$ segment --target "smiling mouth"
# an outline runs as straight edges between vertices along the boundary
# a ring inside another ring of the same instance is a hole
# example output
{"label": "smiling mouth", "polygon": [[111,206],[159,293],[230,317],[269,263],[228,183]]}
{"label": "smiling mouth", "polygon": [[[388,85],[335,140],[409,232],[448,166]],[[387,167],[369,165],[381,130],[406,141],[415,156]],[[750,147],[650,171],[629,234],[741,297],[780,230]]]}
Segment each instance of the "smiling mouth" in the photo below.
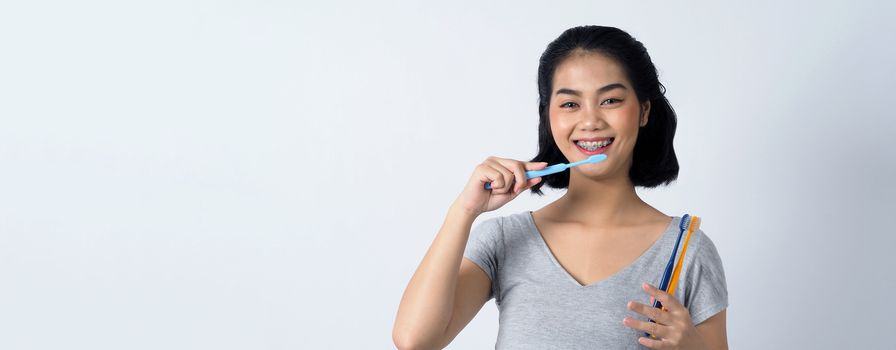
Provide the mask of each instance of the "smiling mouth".
{"label": "smiling mouth", "polygon": [[575,141],[576,148],[582,152],[587,155],[591,155],[604,153],[613,143],[616,139],[612,137],[607,140],[604,140],[600,142]]}

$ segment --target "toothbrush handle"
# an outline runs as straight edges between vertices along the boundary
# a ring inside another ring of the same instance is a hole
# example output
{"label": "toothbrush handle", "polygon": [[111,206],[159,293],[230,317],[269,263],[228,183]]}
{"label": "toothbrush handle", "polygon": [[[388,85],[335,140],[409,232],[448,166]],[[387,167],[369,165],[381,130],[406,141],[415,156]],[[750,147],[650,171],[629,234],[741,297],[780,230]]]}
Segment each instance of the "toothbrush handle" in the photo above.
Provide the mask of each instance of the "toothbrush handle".
{"label": "toothbrush handle", "polygon": [[558,164],[546,167],[544,169],[527,171],[527,179],[543,176],[556,173],[561,172],[567,169],[568,164]]}
{"label": "toothbrush handle", "polygon": [[[526,178],[530,179],[547,175],[563,171],[567,168],[568,164],[556,164],[543,169],[535,170],[531,170],[526,172]],[[485,183],[485,189],[491,189],[491,182]]]}

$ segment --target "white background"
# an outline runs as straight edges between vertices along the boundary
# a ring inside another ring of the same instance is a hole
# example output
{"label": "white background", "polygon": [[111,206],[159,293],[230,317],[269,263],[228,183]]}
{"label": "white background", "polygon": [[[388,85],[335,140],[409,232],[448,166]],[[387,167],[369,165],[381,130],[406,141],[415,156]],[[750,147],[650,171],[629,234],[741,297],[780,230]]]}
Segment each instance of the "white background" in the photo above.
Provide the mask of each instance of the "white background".
{"label": "white background", "polygon": [[[491,155],[524,160],[535,155],[537,122],[536,67],[543,48],[566,28],[589,23],[623,28],[647,46],[680,120],[675,145],[681,167],[680,179],[672,185],[638,193],[667,215],[698,214],[723,258],[729,289],[728,336],[733,349],[784,348],[886,348],[892,331],[894,276],[894,149],[894,4],[882,1],[632,2],[452,2],[445,4],[405,2],[181,1],[8,1],[0,8],[0,349],[392,349],[391,331],[401,294],[475,165]],[[491,300],[448,348],[477,349],[494,347],[498,327],[496,306]],[[563,194],[549,189],[545,198],[527,194],[478,220],[540,208]]]}

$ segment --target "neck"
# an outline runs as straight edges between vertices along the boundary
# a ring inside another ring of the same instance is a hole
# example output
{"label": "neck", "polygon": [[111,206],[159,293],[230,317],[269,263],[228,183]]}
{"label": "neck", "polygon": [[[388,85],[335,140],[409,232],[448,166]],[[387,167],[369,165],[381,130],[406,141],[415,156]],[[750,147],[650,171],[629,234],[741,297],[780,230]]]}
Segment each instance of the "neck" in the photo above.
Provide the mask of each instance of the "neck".
{"label": "neck", "polygon": [[586,177],[578,171],[572,171],[570,175],[570,181],[566,194],[557,201],[567,220],[581,223],[590,227],[605,228],[627,226],[637,224],[639,214],[644,213],[645,206],[649,206],[638,197],[634,187],[627,175],[596,179]]}

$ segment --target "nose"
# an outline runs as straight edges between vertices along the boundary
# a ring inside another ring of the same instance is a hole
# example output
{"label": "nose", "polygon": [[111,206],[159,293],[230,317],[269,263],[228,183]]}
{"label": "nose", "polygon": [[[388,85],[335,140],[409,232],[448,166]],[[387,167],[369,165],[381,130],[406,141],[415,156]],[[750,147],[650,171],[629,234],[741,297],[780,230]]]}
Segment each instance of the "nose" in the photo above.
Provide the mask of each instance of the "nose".
{"label": "nose", "polygon": [[587,130],[600,129],[606,126],[606,121],[603,113],[598,106],[594,106],[588,103],[588,106],[583,109],[581,124],[583,130]]}

